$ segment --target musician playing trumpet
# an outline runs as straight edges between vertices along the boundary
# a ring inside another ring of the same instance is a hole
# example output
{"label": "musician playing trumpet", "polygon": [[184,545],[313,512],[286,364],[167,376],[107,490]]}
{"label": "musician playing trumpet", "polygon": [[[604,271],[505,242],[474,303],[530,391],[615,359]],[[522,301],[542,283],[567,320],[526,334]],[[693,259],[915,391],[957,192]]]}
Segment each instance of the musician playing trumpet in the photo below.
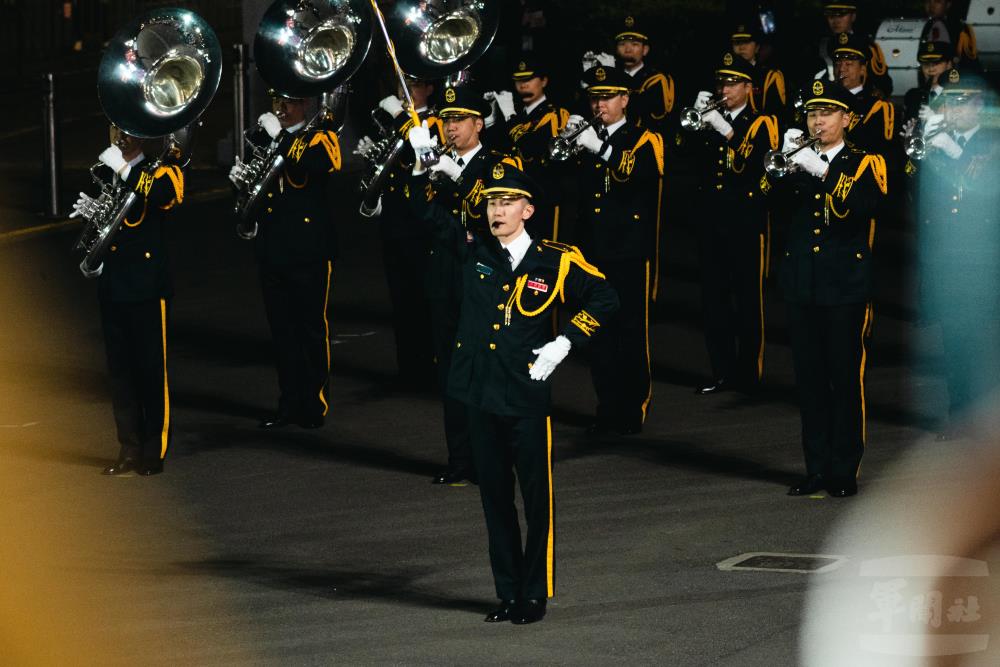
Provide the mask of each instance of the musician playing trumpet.
{"label": "musician playing trumpet", "polygon": [[710,110],[711,91],[699,91],[694,109],[701,115],[701,131],[682,135],[696,159],[694,163],[699,181],[697,205],[698,230],[705,340],[712,373],[710,382],[698,388],[699,394],[712,394],[734,388],[753,392],[762,378],[764,349],[763,293],[769,238],[767,209],[758,189],[763,170],[763,155],[778,145],[778,124],[773,116],[757,114],[750,103],[756,69],[747,59],[727,51],[717,63],[715,70],[716,99],[723,102]]}
{"label": "musician playing trumpet", "polygon": [[[660,209],[664,168],[664,147],[661,135],[627,121],[626,110],[630,102],[630,78],[615,67],[597,66],[584,73],[592,113],[601,116],[596,128],[588,127],[575,138],[582,149],[578,163],[580,191],[577,230],[580,248],[587,256],[592,257],[620,296],[621,307],[617,315],[603,326],[593,340],[592,374],[598,401],[596,418],[587,431],[594,434],[612,431],[627,435],[641,433],[651,400],[650,349],[648,334],[649,306],[655,285]],[[579,116],[570,120],[574,124],[587,122]]]}
{"label": "musician playing trumpet", "polygon": [[785,298],[799,401],[806,475],[789,489],[788,495],[810,495],[825,489],[831,497],[846,497],[857,493],[856,479],[866,440],[864,385],[866,357],[865,333],[869,326],[872,274],[873,214],[887,192],[885,159],[845,143],[855,97],[839,84],[816,80],[805,89],[803,97],[809,136],[817,139],[812,147],[792,152],[801,145],[803,134],[798,128],[786,131],[783,149],[797,168],[782,179],[766,174],[760,181],[761,191],[776,200],[774,209],[782,211],[779,223],[786,228],[786,240],[777,275]]}

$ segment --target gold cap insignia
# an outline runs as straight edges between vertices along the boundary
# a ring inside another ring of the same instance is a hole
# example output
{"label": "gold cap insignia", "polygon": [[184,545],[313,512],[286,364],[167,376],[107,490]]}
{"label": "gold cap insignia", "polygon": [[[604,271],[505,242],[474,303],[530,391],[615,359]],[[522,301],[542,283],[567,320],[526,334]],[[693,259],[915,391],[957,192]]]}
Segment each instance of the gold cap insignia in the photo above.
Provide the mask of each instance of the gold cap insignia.
{"label": "gold cap insignia", "polygon": [[631,28],[634,27],[635,21],[634,17],[628,15],[625,19],[624,23],[627,28]]}
{"label": "gold cap insignia", "polygon": [[445,100],[449,103],[453,103],[456,99],[456,92],[454,88],[447,88],[445,94]]}
{"label": "gold cap insignia", "polygon": [[948,79],[949,83],[958,83],[960,80],[960,74],[957,69],[953,69],[949,72]]}
{"label": "gold cap insignia", "polygon": [[840,33],[838,37],[838,42],[842,45],[847,44],[849,37],[847,33]]}
{"label": "gold cap insignia", "polygon": [[814,82],[812,87],[812,91],[814,95],[822,95],[824,92],[824,84],[818,80]]}
{"label": "gold cap insignia", "polygon": [[520,61],[522,62],[519,62],[517,67],[518,71],[525,71],[527,68],[526,64],[524,61]]}
{"label": "gold cap insignia", "polygon": [[927,46],[927,51],[928,53],[932,53],[935,51],[935,47],[934,43],[928,43]]}
{"label": "gold cap insignia", "polygon": [[731,66],[733,63],[733,58],[732,54],[726,52],[723,57],[723,61],[722,61],[724,66]]}
{"label": "gold cap insignia", "polygon": [[606,72],[603,67],[596,69],[595,75],[595,79],[599,82],[603,82],[607,76]]}
{"label": "gold cap insignia", "polygon": [[503,178],[505,173],[503,165],[499,163],[494,166],[492,172],[492,176],[495,180],[499,180]]}

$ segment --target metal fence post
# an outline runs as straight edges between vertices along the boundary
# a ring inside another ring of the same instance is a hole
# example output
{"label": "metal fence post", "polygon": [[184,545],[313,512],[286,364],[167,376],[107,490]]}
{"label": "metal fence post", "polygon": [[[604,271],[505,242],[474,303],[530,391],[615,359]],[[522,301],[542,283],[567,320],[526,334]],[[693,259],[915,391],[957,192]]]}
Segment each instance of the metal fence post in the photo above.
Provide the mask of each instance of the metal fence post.
{"label": "metal fence post", "polygon": [[59,217],[61,213],[60,203],[59,199],[62,164],[57,122],[56,96],[54,74],[50,72],[44,74],[42,78],[43,90],[43,163],[45,178],[45,194],[44,213],[46,217],[53,218]]}
{"label": "metal fence post", "polygon": [[247,81],[247,66],[245,48],[244,43],[238,43],[233,46],[234,54],[233,91],[234,114],[233,133],[233,150],[235,157],[241,161],[245,161],[245,143],[243,138],[246,129],[247,101],[246,87]]}

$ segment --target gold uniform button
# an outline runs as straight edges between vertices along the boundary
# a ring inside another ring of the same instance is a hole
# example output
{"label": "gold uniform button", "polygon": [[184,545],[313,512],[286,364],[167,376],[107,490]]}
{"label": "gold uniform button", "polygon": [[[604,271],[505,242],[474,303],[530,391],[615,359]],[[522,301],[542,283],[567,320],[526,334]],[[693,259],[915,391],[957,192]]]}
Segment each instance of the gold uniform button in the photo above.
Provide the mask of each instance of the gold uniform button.
{"label": "gold uniform button", "polygon": [[633,218],[636,220],[638,220],[640,219],[640,215],[638,214],[634,214]]}
{"label": "gold uniform button", "polygon": [[273,193],[269,192],[267,195],[268,198],[273,198]]}
{"label": "gold uniform button", "polygon": [[722,165],[723,163],[722,159],[721,161],[720,159],[718,162],[719,165]]}
{"label": "gold uniform button", "polygon": [[723,189],[723,185],[722,184],[718,184],[715,186],[717,190],[721,190]]}
{"label": "gold uniform button", "polygon": [[718,148],[719,153],[720,151],[721,153],[724,149],[724,147],[720,146]]}
{"label": "gold uniform button", "polygon": [[819,253],[820,251],[820,246],[817,245],[812,248],[812,251],[815,253]]}
{"label": "gold uniform button", "polygon": [[112,245],[110,249],[112,253],[117,251],[117,247],[116,245]]}
{"label": "gold uniform button", "polygon": [[754,194],[753,192],[748,192],[748,197],[751,198],[755,195]]}
{"label": "gold uniform button", "polygon": [[304,220],[305,223],[310,223],[311,221],[312,220],[308,217],[305,217]]}
{"label": "gold uniform button", "polygon": [[497,347],[495,343],[490,343],[489,345],[489,349],[493,350],[497,349],[495,348]]}
{"label": "gold uniform button", "polygon": [[508,284],[504,284],[502,287],[503,291],[507,292],[508,291],[510,290],[510,285]]}
{"label": "gold uniform button", "polygon": [[459,215],[459,211],[457,209],[453,209],[452,212],[453,215]]}
{"label": "gold uniform button", "polygon": [[821,195],[819,194],[815,194],[814,197],[817,200],[821,199]]}
{"label": "gold uniform button", "polygon": [[456,342],[456,348],[460,348],[462,345],[462,343],[460,342]]}
{"label": "gold uniform button", "polygon": [[151,257],[151,253],[147,251],[143,254],[146,259],[150,259]]}
{"label": "gold uniform button", "polygon": [[601,193],[595,193],[594,196],[595,198],[599,198],[601,197]]}
{"label": "gold uniform button", "polygon": [[954,208],[950,210],[952,214],[956,214],[958,213],[958,209],[957,208]]}
{"label": "gold uniform button", "polygon": [[600,213],[601,211],[601,209],[599,208],[595,208],[594,211],[596,213]]}
{"label": "gold uniform button", "polygon": [[504,304],[498,304],[497,309],[501,311],[504,310]]}
{"label": "gold uniform button", "polygon": [[718,172],[716,173],[717,177],[719,177],[723,176],[723,174],[722,172]]}
{"label": "gold uniform button", "polygon": [[501,325],[497,323],[496,323],[494,324],[493,325],[493,329],[496,330],[500,330]]}
{"label": "gold uniform button", "polygon": [[821,234],[821,230],[819,228],[815,228],[813,231],[814,235],[819,235]]}
{"label": "gold uniform button", "polygon": [[815,211],[813,215],[818,218],[822,214],[818,211]]}
{"label": "gold uniform button", "polygon": [[863,259],[863,257],[862,253],[858,252],[860,253],[856,253],[856,256],[858,260]]}
{"label": "gold uniform button", "polygon": [[274,210],[270,207],[268,207],[267,210],[268,213],[270,213]]}
{"label": "gold uniform button", "polygon": [[485,274],[480,274],[480,280],[485,279]]}
{"label": "gold uniform button", "polygon": [[533,367],[533,363],[531,362],[530,362],[527,364],[529,369],[531,369]]}

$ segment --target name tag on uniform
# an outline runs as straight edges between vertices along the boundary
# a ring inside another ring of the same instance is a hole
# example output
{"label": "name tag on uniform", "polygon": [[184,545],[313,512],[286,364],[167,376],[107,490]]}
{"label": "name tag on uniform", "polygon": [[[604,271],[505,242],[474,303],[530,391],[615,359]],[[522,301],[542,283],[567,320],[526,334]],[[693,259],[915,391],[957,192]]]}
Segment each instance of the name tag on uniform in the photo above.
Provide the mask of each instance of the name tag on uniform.
{"label": "name tag on uniform", "polygon": [[541,292],[547,293],[549,286],[540,278],[535,279],[527,281],[527,288]]}
{"label": "name tag on uniform", "polygon": [[477,262],[476,266],[476,270],[488,276],[493,274],[493,269],[483,263]]}

